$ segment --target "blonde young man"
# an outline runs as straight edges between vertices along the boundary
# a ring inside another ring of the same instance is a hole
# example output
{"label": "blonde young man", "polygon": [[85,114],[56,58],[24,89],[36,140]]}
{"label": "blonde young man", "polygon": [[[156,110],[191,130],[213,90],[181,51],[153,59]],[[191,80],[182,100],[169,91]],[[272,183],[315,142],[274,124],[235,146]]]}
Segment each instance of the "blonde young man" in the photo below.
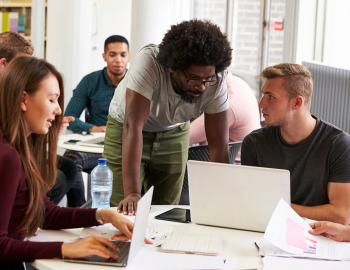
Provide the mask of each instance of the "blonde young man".
{"label": "blonde young man", "polygon": [[244,139],[242,147],[242,164],[247,165],[287,169],[291,172],[291,199],[293,209],[301,216],[316,220],[325,220],[345,224],[350,223],[350,136],[343,131],[325,122],[310,113],[312,90],[312,80],[310,72],[303,66],[296,64],[280,64],[263,70],[262,75],[263,80],[262,95],[259,104],[266,123],[266,127],[253,132]]}

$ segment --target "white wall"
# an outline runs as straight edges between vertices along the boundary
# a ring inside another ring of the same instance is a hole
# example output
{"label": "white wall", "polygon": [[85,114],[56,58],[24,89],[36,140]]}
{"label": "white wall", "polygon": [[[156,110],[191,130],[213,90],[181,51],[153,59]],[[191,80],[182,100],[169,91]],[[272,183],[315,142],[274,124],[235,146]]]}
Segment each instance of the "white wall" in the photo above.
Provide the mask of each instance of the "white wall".
{"label": "white wall", "polygon": [[116,34],[121,34],[129,39],[131,26],[131,1],[117,0],[48,0],[47,15],[47,36],[46,57],[48,61],[55,65],[58,70],[63,74],[65,87],[65,106],[69,102],[72,92],[83,76],[92,71],[102,68],[104,64],[102,57],[104,41],[109,35]]}
{"label": "white wall", "polygon": [[144,46],[151,43],[156,44],[160,43],[165,33],[169,30],[171,25],[178,23],[184,20],[189,20],[192,16],[192,0],[133,0],[132,3],[131,32],[131,38],[130,43],[132,56],[136,55],[139,50]]}
{"label": "white wall", "polygon": [[324,47],[323,62],[326,64],[343,68],[350,69],[350,37],[349,33],[350,19],[349,13],[350,9],[350,1],[346,0],[333,0],[327,2],[326,15],[326,19],[324,39]]}

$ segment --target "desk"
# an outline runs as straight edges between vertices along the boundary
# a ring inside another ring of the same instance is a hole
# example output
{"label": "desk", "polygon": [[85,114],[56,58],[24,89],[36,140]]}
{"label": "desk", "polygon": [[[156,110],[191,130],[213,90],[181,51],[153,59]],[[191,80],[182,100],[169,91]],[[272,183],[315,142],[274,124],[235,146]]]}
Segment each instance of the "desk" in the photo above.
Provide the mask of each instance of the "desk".
{"label": "desk", "polygon": [[[152,206],[150,214],[149,227],[151,230],[166,231],[170,231],[175,226],[197,226],[199,230],[212,231],[219,232],[224,240],[223,255],[232,259],[232,265],[231,269],[257,269],[261,267],[261,259],[258,254],[258,250],[255,246],[254,242],[264,235],[261,233],[252,232],[214,227],[205,226],[190,224],[185,225],[181,223],[162,221],[154,219],[154,216],[169,209],[173,208],[173,206],[168,206]],[[32,264],[40,270],[66,270],[70,269],[79,270],[98,270],[106,269],[109,267],[104,266],[70,263],[65,262],[61,260],[53,259],[49,260],[45,259],[46,260],[37,260]],[[79,237],[82,229],[75,229],[73,230],[62,230],[51,234],[55,234],[59,238],[64,235],[75,238]],[[189,208],[185,206],[182,208]]]}
{"label": "desk", "polygon": [[76,133],[73,133],[69,134],[63,134],[59,136],[58,145],[59,148],[76,151],[83,152],[95,153],[99,153],[102,154],[103,152],[103,147],[81,146],[83,145],[74,144],[70,144],[66,143],[67,141],[72,140],[76,140],[83,141],[101,137],[105,137],[104,136],[105,133],[93,133],[85,135],[80,134]]}

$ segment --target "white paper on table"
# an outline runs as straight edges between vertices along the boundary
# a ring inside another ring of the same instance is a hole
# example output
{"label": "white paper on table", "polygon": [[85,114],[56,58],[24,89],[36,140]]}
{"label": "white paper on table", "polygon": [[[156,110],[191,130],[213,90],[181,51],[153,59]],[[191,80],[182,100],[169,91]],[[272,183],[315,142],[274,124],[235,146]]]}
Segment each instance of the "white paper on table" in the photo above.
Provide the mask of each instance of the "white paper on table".
{"label": "white paper on table", "polygon": [[290,258],[270,256],[267,256],[262,259],[263,261],[263,270],[281,270],[279,269],[287,270],[308,270],[312,269],[323,270],[330,270],[328,269],[337,270],[346,270],[350,269],[350,261],[334,261],[320,260],[310,259],[294,258]]}
{"label": "white paper on table", "polygon": [[71,242],[76,240],[79,239],[82,231],[82,229],[69,229],[62,231],[64,230],[41,230],[39,229],[34,236],[33,236],[28,239],[29,241],[44,242]]}
{"label": "white paper on table", "polygon": [[281,199],[278,204],[273,213],[266,230],[264,236],[270,243],[286,252],[294,255],[300,257],[316,258],[334,260],[346,260],[350,259],[350,243],[339,242],[320,236],[311,235],[309,232],[311,228],[307,221],[300,217],[285,201]]}
{"label": "white paper on table", "polygon": [[226,258],[219,256],[211,256],[191,255],[187,254],[165,253],[155,250],[143,247],[138,253],[135,259],[128,265],[127,269],[148,270],[180,270],[201,269],[205,270],[228,269],[225,266]]}
{"label": "white paper on table", "polygon": [[255,243],[258,247],[259,251],[259,256],[288,256],[292,257],[293,255],[293,254],[286,252],[269,242],[266,238],[262,237],[260,239],[255,242]]}

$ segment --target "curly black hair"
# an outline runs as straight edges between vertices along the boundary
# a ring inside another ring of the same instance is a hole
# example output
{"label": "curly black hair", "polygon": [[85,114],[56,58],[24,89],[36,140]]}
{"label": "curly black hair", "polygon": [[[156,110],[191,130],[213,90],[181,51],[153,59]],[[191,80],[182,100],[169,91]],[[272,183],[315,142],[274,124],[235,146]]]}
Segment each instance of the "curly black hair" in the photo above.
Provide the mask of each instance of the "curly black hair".
{"label": "curly black hair", "polygon": [[190,65],[210,65],[215,66],[216,73],[222,71],[230,65],[232,57],[231,54],[232,50],[226,36],[221,32],[219,27],[209,21],[203,21],[194,19],[196,20],[185,21],[176,25],[172,25],[170,30],[165,35],[159,47],[159,53],[157,57],[158,60],[164,67],[176,70],[184,70]]}

